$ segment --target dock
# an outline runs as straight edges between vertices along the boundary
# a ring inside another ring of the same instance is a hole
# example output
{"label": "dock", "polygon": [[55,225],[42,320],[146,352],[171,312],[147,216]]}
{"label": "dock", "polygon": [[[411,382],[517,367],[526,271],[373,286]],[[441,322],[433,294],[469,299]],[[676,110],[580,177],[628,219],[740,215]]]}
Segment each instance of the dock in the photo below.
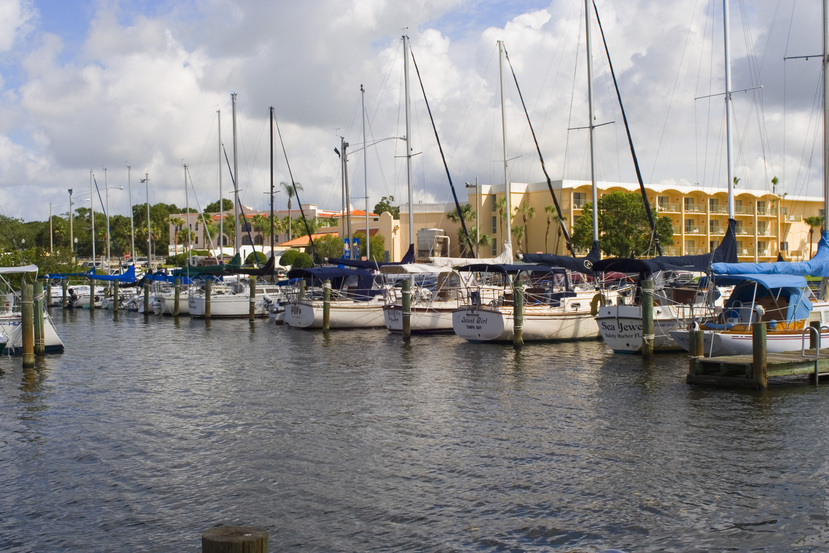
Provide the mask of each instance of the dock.
{"label": "dock", "polygon": [[[753,354],[703,358],[701,348],[690,357],[689,370],[686,380],[687,384],[694,384],[724,387],[748,388],[762,390],[767,389],[769,379],[782,377],[807,376],[812,383],[818,384],[821,376],[829,376],[829,348],[822,348],[818,350],[814,348],[791,352],[767,353],[766,344],[765,325],[757,322],[753,328],[753,337],[754,349]],[[692,346],[696,341],[701,347],[702,337],[701,333],[692,339]]]}

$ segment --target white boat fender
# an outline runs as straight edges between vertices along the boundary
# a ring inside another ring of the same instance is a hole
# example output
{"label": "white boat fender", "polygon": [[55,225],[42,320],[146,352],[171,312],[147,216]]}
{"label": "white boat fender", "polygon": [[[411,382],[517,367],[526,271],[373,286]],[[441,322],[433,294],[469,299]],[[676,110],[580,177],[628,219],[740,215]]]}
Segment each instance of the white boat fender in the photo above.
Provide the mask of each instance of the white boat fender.
{"label": "white boat fender", "polygon": [[606,299],[600,291],[599,293],[595,294],[592,299],[590,304],[591,308],[591,316],[597,316],[599,306],[606,306]]}

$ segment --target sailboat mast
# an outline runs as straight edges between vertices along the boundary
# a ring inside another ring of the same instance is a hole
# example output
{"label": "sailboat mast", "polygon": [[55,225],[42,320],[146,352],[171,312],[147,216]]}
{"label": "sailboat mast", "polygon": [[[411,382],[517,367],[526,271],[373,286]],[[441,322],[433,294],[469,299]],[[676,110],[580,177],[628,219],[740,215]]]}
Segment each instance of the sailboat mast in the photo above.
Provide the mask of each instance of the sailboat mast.
{"label": "sailboat mast", "polygon": [[238,181],[239,177],[238,170],[236,113],[236,93],[232,93],[232,120],[233,152],[233,169],[234,173],[233,177],[234,191],[234,255],[239,254],[240,248],[240,227],[239,220]]}
{"label": "sailboat mast", "polygon": [[190,246],[190,218],[189,199],[189,195],[187,183],[187,166],[188,165],[184,164],[184,174],[185,196],[186,223],[186,230],[188,253],[188,271],[191,263],[189,261],[191,256],[192,250],[189,246]]}
{"label": "sailboat mast", "polygon": [[131,179],[131,166],[128,165],[128,190],[130,210],[130,217],[131,239],[131,252],[130,252],[132,263],[135,264],[135,243],[134,220],[134,216],[132,206]]}
{"label": "sailboat mast", "polygon": [[221,127],[221,109],[217,110],[218,124],[218,179],[219,201],[219,223],[220,229],[218,242],[220,246],[218,259],[221,264],[223,260],[224,236],[223,231],[224,215],[222,189],[222,150]]}
{"label": "sailboat mast", "polygon": [[829,0],[823,0],[823,62],[824,84],[824,221],[823,228],[828,229],[826,222],[829,217],[829,87],[829,50]]}
{"label": "sailboat mast", "polygon": [[731,71],[730,35],[729,31],[730,21],[728,0],[723,0],[724,50],[725,74],[726,127],[727,167],[728,203],[728,216],[730,220],[734,218],[735,214],[733,162],[732,151],[733,144],[732,131],[732,104]]}
{"label": "sailboat mast", "polygon": [[414,245],[414,226],[412,180],[413,181],[411,160],[412,156],[410,124],[411,126],[410,101],[409,78],[409,53],[408,36],[403,35],[404,65],[404,80],[405,102],[406,149],[407,175],[408,205],[409,245],[411,250]]}
{"label": "sailboat mast", "polygon": [[504,78],[504,63],[505,51],[503,41],[497,41],[499,48],[499,62],[500,84],[501,108],[502,132],[502,141],[504,172],[505,194],[506,226],[506,243],[512,246],[511,231],[511,217],[512,213],[511,204],[511,187],[509,178],[509,174],[507,152],[507,143],[505,95]]}
{"label": "sailboat mast", "polygon": [[147,203],[147,230],[148,252],[148,269],[152,270],[152,253],[151,230],[151,217],[149,191],[149,177],[147,172],[144,179]]}
{"label": "sailboat mast", "polygon": [[95,198],[94,193],[93,183],[94,179],[94,175],[92,170],[90,170],[90,211],[91,221],[92,243],[92,251],[93,273],[95,273],[96,261],[95,235],[94,198]]}
{"label": "sailboat mast", "polygon": [[364,200],[365,204],[365,216],[366,232],[365,236],[366,248],[366,259],[370,259],[369,221],[368,200],[367,166],[367,151],[366,132],[365,115],[366,117],[364,95],[365,97],[365,90],[362,84],[360,84],[362,111],[362,121],[364,172],[364,176],[365,196]]}
{"label": "sailboat mast", "polygon": [[590,0],[585,0],[585,26],[586,48],[586,61],[588,88],[588,101],[589,119],[588,123],[590,172],[592,194],[593,216],[593,245],[596,246],[599,240],[598,221],[598,195],[595,174],[594,131],[594,110],[593,106],[594,102],[592,80],[593,82],[590,7]]}
{"label": "sailboat mast", "polygon": [[274,160],[273,156],[274,136],[274,108],[271,106],[269,111],[270,115],[270,239],[271,258],[274,254],[274,175]]}

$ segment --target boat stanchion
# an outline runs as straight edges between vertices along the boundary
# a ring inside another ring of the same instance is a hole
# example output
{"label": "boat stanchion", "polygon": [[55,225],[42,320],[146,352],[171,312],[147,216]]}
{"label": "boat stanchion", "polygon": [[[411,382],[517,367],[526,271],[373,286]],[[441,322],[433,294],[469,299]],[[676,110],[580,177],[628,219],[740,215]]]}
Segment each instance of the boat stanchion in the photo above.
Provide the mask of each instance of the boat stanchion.
{"label": "boat stanchion", "polygon": [[757,387],[762,390],[768,389],[767,372],[767,357],[766,326],[764,322],[754,322],[752,325],[752,330],[753,378]]}
{"label": "boat stanchion", "polygon": [[328,278],[323,283],[323,330],[327,332],[330,328],[330,309],[331,287],[331,282]]}
{"label": "boat stanchion", "polygon": [[411,280],[405,279],[402,283],[402,326],[403,340],[406,342],[410,341],[411,337]]}
{"label": "boat stanchion", "polygon": [[268,553],[268,533],[265,529],[257,527],[242,527],[220,526],[202,532],[202,553]]}
{"label": "boat stanchion", "polygon": [[517,283],[514,287],[513,301],[514,311],[514,322],[513,347],[517,349],[523,346],[523,306],[524,292],[523,285]]}
{"label": "boat stanchion", "polygon": [[181,278],[176,276],[174,283],[174,299],[173,316],[178,317],[180,313],[181,287]]}
{"label": "boat stanchion", "polygon": [[34,354],[40,356],[45,355],[44,327],[43,286],[40,281],[36,281],[33,285],[33,303],[34,343]]}
{"label": "boat stanchion", "polygon": [[653,280],[649,278],[641,282],[642,300],[642,354],[644,359],[652,359],[654,351],[654,333],[653,310]]}
{"label": "boat stanchion", "polygon": [[249,319],[252,323],[255,319],[255,312],[256,290],[256,276],[250,276],[249,281],[250,294],[249,299]]}
{"label": "boat stanchion", "polygon": [[35,360],[34,353],[33,302],[32,298],[33,294],[33,286],[24,280],[21,287],[22,347],[22,363],[24,368],[29,368],[34,367]]}

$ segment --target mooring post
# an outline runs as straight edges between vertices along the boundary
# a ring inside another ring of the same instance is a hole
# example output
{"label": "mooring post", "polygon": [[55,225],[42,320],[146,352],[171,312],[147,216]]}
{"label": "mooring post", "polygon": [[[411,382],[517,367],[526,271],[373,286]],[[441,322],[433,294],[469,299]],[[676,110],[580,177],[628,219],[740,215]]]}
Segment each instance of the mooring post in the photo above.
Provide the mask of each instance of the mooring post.
{"label": "mooring post", "polygon": [[249,303],[249,320],[254,322],[255,316],[256,287],[256,276],[250,276],[249,281],[250,294]]}
{"label": "mooring post", "polygon": [[689,351],[690,355],[689,360],[689,375],[694,375],[696,372],[696,360],[704,356],[704,335],[703,331],[692,327],[690,331],[690,344]]}
{"label": "mooring post", "polygon": [[173,316],[178,317],[180,313],[181,287],[181,278],[176,276],[174,283],[174,297]]}
{"label": "mooring post", "polygon": [[299,287],[298,300],[302,300],[305,298],[306,292],[306,283],[304,279],[303,279],[299,281]]}
{"label": "mooring post", "polygon": [[113,283],[113,299],[112,297],[113,305],[113,311],[116,316],[119,310],[120,296],[120,291],[119,280],[115,280]]}
{"label": "mooring post", "polygon": [[752,342],[753,364],[753,378],[757,387],[763,390],[767,389],[768,385],[767,378],[767,354],[766,331],[765,323],[761,322],[756,322],[752,324]]}
{"label": "mooring post", "polygon": [[69,280],[65,279],[62,282],[62,308],[66,310],[68,303],[68,281]]}
{"label": "mooring post", "polygon": [[402,328],[403,340],[406,342],[410,341],[411,337],[411,282],[408,278],[402,281]]}
{"label": "mooring post", "polygon": [[24,368],[34,367],[35,358],[34,353],[33,303],[33,287],[24,278],[21,288],[21,307],[22,329],[22,354],[23,358],[22,363]]}
{"label": "mooring post", "polygon": [[257,527],[226,527],[220,526],[202,532],[202,553],[268,553],[268,533],[265,529]]}
{"label": "mooring post", "polygon": [[149,317],[150,307],[150,283],[145,281],[144,286],[144,296],[143,300],[144,312],[145,317]]}
{"label": "mooring post", "polygon": [[642,353],[644,358],[648,359],[652,358],[654,351],[654,333],[653,310],[653,280],[649,278],[641,282],[642,300]]}
{"label": "mooring post", "polygon": [[90,285],[89,301],[89,305],[90,317],[94,318],[95,311],[94,307],[95,299],[95,290],[96,288],[94,279],[89,279]]}
{"label": "mooring post", "polygon": [[42,282],[36,280],[33,286],[33,301],[34,345],[34,355],[42,355],[45,353],[44,330],[43,289]]}
{"label": "mooring post", "polygon": [[205,300],[205,310],[204,315],[205,319],[211,319],[211,303],[212,283],[212,279],[206,279],[204,284]]}
{"label": "mooring post", "polygon": [[330,309],[331,287],[331,281],[327,278],[323,283],[323,330],[328,331],[330,328]]}
{"label": "mooring post", "polygon": [[51,306],[51,281],[47,279],[44,287],[45,291],[45,304],[44,304],[47,308]]}
{"label": "mooring post", "polygon": [[517,282],[514,286],[513,300],[514,318],[514,326],[513,347],[517,349],[522,347],[523,343],[523,285]]}

